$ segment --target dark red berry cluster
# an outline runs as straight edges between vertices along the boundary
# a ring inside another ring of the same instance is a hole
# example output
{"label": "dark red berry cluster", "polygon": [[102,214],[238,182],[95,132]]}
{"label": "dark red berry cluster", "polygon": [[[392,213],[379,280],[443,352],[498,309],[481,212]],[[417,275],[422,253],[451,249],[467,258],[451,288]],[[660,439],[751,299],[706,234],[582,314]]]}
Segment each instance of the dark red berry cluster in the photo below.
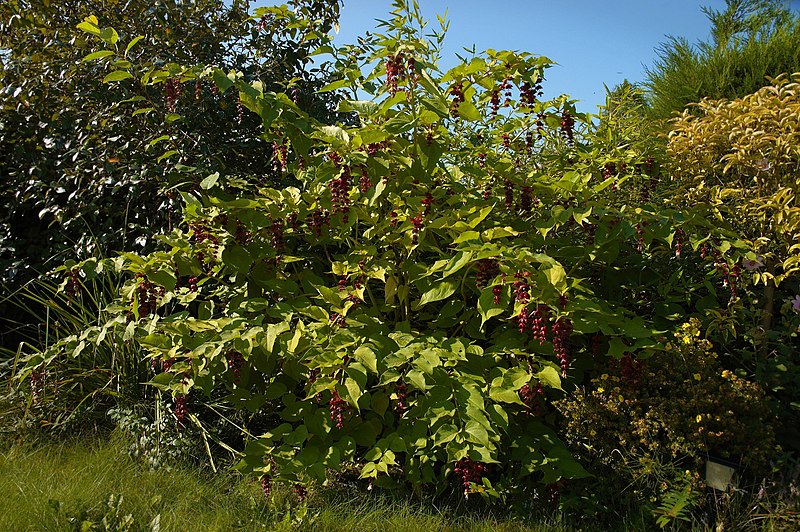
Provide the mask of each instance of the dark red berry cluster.
{"label": "dark red berry cluster", "polygon": [[244,107],[241,98],[237,97],[237,123],[241,125],[244,119]]}
{"label": "dark red berry cluster", "polygon": [[568,304],[569,298],[567,294],[562,294],[560,295],[559,296],[559,302],[562,308],[562,310],[566,310]]}
{"label": "dark red berry cluster", "polygon": [[196,101],[201,101],[202,99],[202,83],[199,77],[195,81],[194,92],[194,96]]}
{"label": "dark red berry cluster", "polygon": [[303,484],[295,483],[293,487],[293,492],[297,498],[298,502],[302,504],[307,498],[307,489]]}
{"label": "dark red berry cluster", "polygon": [[510,78],[506,77],[500,85],[499,90],[504,92],[504,104],[503,102],[504,107],[510,106],[512,101],[512,84]]}
{"label": "dark red berry cluster", "polygon": [[644,251],[645,245],[645,240],[644,235],[645,231],[644,226],[646,226],[647,222],[641,223],[636,223],[635,228],[637,235],[637,251],[641,253]]}
{"label": "dark red berry cluster", "polygon": [[367,152],[370,156],[374,156],[380,151],[388,151],[390,144],[389,140],[379,142],[375,143],[371,143],[366,146]]}
{"label": "dark red berry cluster", "polygon": [[503,286],[501,285],[495,285],[492,289],[493,297],[493,301],[494,305],[500,305],[502,292],[503,290]]}
{"label": "dark red berry cluster", "polygon": [[728,287],[731,292],[731,301],[735,301],[738,297],[738,286],[741,273],[741,269],[737,263],[730,267],[721,258],[717,258],[716,270],[724,276],[723,285]]}
{"label": "dark red berry cluster", "polygon": [[574,144],[574,120],[569,111],[565,109],[562,112],[560,126],[560,134],[567,142],[570,145]]}
{"label": "dark red berry cluster", "polygon": [[450,89],[450,93],[453,97],[453,100],[451,104],[450,114],[454,118],[458,116],[458,109],[459,105],[465,101],[463,90],[463,82],[458,82],[453,85]]}
{"label": "dark red berry cluster", "polygon": [[36,369],[30,373],[31,396],[33,404],[36,405],[40,404],[44,396],[46,374],[44,370]]}
{"label": "dark red berry cluster", "polygon": [[188,413],[188,400],[186,395],[180,395],[175,398],[175,415],[179,423],[183,423]]}
{"label": "dark red berry cluster", "polygon": [[284,227],[282,219],[274,219],[270,227],[271,239],[271,243],[277,255],[283,252],[285,244],[284,239]]}
{"label": "dark red berry cluster", "polygon": [[129,304],[133,305],[135,300],[138,303],[137,310],[140,319],[146,317],[151,314],[156,312],[158,298],[163,296],[165,292],[164,288],[156,285],[149,281],[144,273],[137,273],[133,278],[139,282],[135,289],[135,296]]}
{"label": "dark red berry cluster", "polygon": [[427,216],[431,213],[431,208],[434,202],[434,198],[429,190],[425,195],[421,202],[423,206],[423,216]]}
{"label": "dark red berry cluster", "polygon": [[559,360],[562,372],[562,376],[566,377],[567,372],[570,360],[570,352],[569,337],[572,332],[573,328],[571,321],[567,318],[558,318],[552,328],[553,336],[553,347],[556,358]]}
{"label": "dark red berry cluster", "polygon": [[252,240],[252,235],[250,231],[246,229],[245,225],[241,220],[237,219],[236,222],[236,230],[234,238],[237,244],[242,245],[249,244]]}
{"label": "dark red berry cluster", "polygon": [[530,214],[537,205],[538,207],[538,199],[533,196],[532,186],[523,186],[520,194],[519,209],[521,211],[525,214]]}
{"label": "dark red berry cluster", "polygon": [[66,273],[67,278],[67,282],[65,288],[65,292],[69,298],[73,298],[79,293],[81,288],[80,277],[80,271],[78,267],[75,267]]}
{"label": "dark red berry cluster", "polygon": [[536,99],[542,95],[543,95],[542,84],[543,78],[539,77],[533,85],[525,81],[520,87],[520,98],[522,103],[528,107],[532,107],[536,103]]}
{"label": "dark red berry cluster", "polygon": [[469,495],[471,488],[471,484],[478,484],[482,483],[482,479],[488,472],[488,465],[474,461],[469,458],[464,458],[455,463],[454,471],[460,478],[464,491],[465,499]]}
{"label": "dark red berry cluster", "polygon": [[537,134],[537,140],[542,139],[544,130],[544,123],[545,117],[544,113],[538,113],[537,116],[536,126]]}
{"label": "dark red berry cluster", "polygon": [[341,398],[336,390],[333,389],[329,403],[329,408],[331,421],[335,423],[336,427],[341,430],[344,426],[344,415],[348,409],[347,403]]}
{"label": "dark red berry cluster", "polygon": [[329,187],[331,192],[331,201],[333,209],[333,214],[342,212],[342,220],[345,225],[349,222],[350,202],[349,192],[351,187],[351,176],[349,168],[344,167],[340,176],[331,180]]}
{"label": "dark red berry cluster", "polygon": [[522,304],[522,305],[516,318],[519,332],[524,333],[529,329],[529,317],[527,308],[527,304],[529,300],[529,286],[525,275],[527,274],[518,272],[515,276],[517,280],[513,282],[512,286],[515,303]]}
{"label": "dark red berry cluster", "polygon": [[681,257],[682,250],[683,246],[684,236],[684,231],[681,229],[677,229],[675,233],[674,242],[675,240],[675,256],[679,258]]}
{"label": "dark red berry cluster", "polygon": [[500,274],[499,264],[497,260],[487,258],[477,261],[476,265],[477,269],[476,276],[476,286],[479,290],[484,288],[491,281]]}
{"label": "dark red berry cluster", "polygon": [[540,303],[535,310],[530,315],[530,324],[532,335],[534,340],[538,340],[541,346],[546,341],[548,332],[550,325],[550,310],[549,306]]}
{"label": "dark red berry cluster", "polygon": [[332,312],[330,315],[329,320],[334,327],[340,328],[344,328],[346,325],[346,320],[344,316],[336,312]]}
{"label": "dark red berry cluster", "polygon": [[416,81],[415,61],[414,57],[405,58],[403,52],[398,52],[396,55],[387,59],[385,68],[386,74],[386,86],[390,94],[393,96],[399,91],[398,83],[403,80],[409,80],[413,86]]}
{"label": "dark red berry cluster", "polygon": [[371,179],[368,174],[366,167],[361,167],[361,176],[359,180],[359,185],[360,191],[364,194],[368,193],[371,188],[373,184]]}
{"label": "dark red berry cluster", "polygon": [[288,168],[288,147],[286,143],[282,141],[281,142],[273,141],[272,145],[273,161],[274,168],[276,172],[286,172]]}
{"label": "dark red berry cluster", "polygon": [[177,101],[180,97],[182,93],[182,86],[179,79],[175,78],[168,78],[165,82],[165,90],[166,108],[171,113],[175,113]]}
{"label": "dark red berry cluster", "polygon": [[424,226],[423,215],[419,214],[416,216],[411,218],[410,221],[412,225],[412,244],[415,245],[418,243],[418,236],[420,232]]}
{"label": "dark red berry cluster", "polygon": [[272,487],[272,478],[270,474],[266,473],[261,476],[260,481],[260,485],[262,492],[266,498],[269,498],[271,493]]}
{"label": "dark red berry cluster", "polygon": [[323,225],[330,225],[330,214],[327,210],[323,210],[318,208],[312,212],[310,221],[307,222],[311,228],[315,236],[318,238],[321,236],[322,232]]}
{"label": "dark red berry cluster", "polygon": [[201,222],[193,222],[188,225],[193,235],[189,238],[191,243],[203,243],[207,241],[211,244],[212,247],[216,247],[219,243],[219,239],[215,235],[211,233],[207,225]]}
{"label": "dark red berry cluster", "polygon": [[500,106],[500,90],[493,90],[491,94],[490,104],[491,110],[491,117],[497,116]]}
{"label": "dark red berry cluster", "polygon": [[228,367],[232,374],[234,383],[238,385],[240,381],[241,368],[244,361],[243,357],[240,353],[233,351],[227,353],[227,359]]}
{"label": "dark red berry cluster", "polygon": [[537,383],[533,386],[526,384],[519,390],[519,394],[522,401],[533,415],[539,417],[544,415],[545,411],[545,393],[544,388],[541,383]]}
{"label": "dark red berry cluster", "polygon": [[395,393],[397,398],[395,404],[395,410],[398,414],[398,415],[402,416],[405,411],[407,407],[407,402],[406,404],[407,397],[406,393],[407,389],[404,383],[398,383],[395,387]]}
{"label": "dark red berry cluster", "polygon": [[188,286],[188,288],[190,292],[197,292],[198,288],[198,284],[199,280],[197,276],[193,276],[188,279],[189,288]]}
{"label": "dark red berry cluster", "polygon": [[514,185],[512,181],[507,179],[504,181],[504,185],[505,205],[507,210],[512,210],[514,205]]}
{"label": "dark red berry cluster", "polygon": [[633,358],[633,357],[630,353],[626,353],[619,361],[621,377],[622,382],[628,386],[634,388],[638,388],[641,383],[642,373],[642,362]]}

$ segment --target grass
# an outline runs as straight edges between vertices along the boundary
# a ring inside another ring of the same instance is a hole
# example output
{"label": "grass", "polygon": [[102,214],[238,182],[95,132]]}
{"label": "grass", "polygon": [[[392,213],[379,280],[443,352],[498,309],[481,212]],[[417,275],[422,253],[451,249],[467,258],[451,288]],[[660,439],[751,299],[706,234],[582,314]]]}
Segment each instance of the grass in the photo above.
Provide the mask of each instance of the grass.
{"label": "grass", "polygon": [[93,523],[99,530],[151,530],[156,522],[162,530],[224,531],[233,530],[343,530],[376,531],[413,530],[438,531],[460,530],[481,531],[529,530],[534,531],[571,530],[556,517],[542,516],[531,523],[489,514],[437,509],[432,506],[375,494],[357,493],[342,489],[310,492],[307,508],[293,503],[294,496],[287,491],[277,491],[269,502],[264,497],[257,483],[231,474],[212,474],[189,468],[149,471],[125,452],[125,442],[118,438],[104,441],[82,439],[67,443],[34,445],[18,444],[0,448],[0,530],[18,531],[37,530],[80,530],[84,521]]}

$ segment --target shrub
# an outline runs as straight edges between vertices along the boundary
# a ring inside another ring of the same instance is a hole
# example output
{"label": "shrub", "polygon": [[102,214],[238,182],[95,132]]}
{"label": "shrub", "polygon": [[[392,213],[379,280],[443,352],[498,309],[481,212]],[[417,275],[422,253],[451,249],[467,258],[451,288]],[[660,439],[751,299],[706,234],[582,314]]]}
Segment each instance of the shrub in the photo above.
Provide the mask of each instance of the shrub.
{"label": "shrub", "polygon": [[637,359],[627,354],[609,366],[607,371],[593,377],[586,387],[555,404],[564,419],[563,433],[572,449],[593,465],[590,469],[606,480],[614,478],[613,489],[621,489],[638,502],[664,501],[666,495],[688,491],[696,503],[702,502],[704,484],[699,473],[709,454],[740,463],[749,479],[758,478],[768,472],[770,459],[775,455],[774,418],[761,387],[722,367],[708,340],[700,338],[700,321],[694,318],[684,324],[664,351],[645,359]]}
{"label": "shrub", "polygon": [[[266,493],[274,483],[327,482],[329,470],[353,469],[370,485],[443,489],[500,498],[548,493],[555,502],[563,481],[588,475],[557,436],[551,401],[625,351],[652,358],[667,347],[662,338],[695,302],[693,288],[712,285],[698,273],[704,261],[694,253],[704,241],[726,265],[740,258],[744,244],[731,231],[703,219],[701,210],[666,208],[661,198],[643,195],[664,178],[645,141],[628,148],[598,143],[588,117],[578,113],[569,97],[541,100],[541,84],[550,60],[525,53],[487,50],[443,73],[435,66],[444,31],[425,39],[416,5],[398,0],[395,16],[384,24],[387,33],[338,49],[327,43],[314,53],[333,55],[339,78],[321,90],[365,91],[373,100],[345,100],[338,109],[359,115],[353,124],[326,125],[308,114],[286,94],[246,80],[240,73],[202,65],[119,64],[126,43],[108,43],[108,81],[134,89],[206,81],[225,97],[233,93],[250,118],[262,121],[261,139],[275,146],[268,161],[281,178],[249,187],[206,168],[181,169],[200,186],[183,194],[183,223],[160,239],[160,249],[146,256],[123,251],[118,258],[74,266],[88,280],[111,269],[127,279],[103,321],[41,350],[29,352],[17,379],[23,381],[101,338],[139,349],[155,373],[148,384],[172,395],[177,422],[191,420],[203,402],[220,400],[228,408],[253,413],[261,427],[241,450],[239,469],[260,479]],[[284,8],[266,8],[258,13],[304,25]],[[102,35],[111,31],[89,18],[84,29]],[[75,274],[71,266],[55,272],[67,280]],[[138,100],[142,110],[162,103]]]}

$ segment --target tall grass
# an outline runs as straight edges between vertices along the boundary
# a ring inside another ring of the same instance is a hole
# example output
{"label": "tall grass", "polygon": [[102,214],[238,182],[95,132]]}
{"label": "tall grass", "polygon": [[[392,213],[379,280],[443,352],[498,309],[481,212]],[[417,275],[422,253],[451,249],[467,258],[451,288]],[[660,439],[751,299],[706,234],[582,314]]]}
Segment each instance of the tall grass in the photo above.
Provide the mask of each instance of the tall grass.
{"label": "tall grass", "polygon": [[100,526],[104,516],[109,523],[119,525],[127,517],[129,530],[151,530],[151,523],[158,522],[161,530],[223,531],[238,530],[357,530],[361,532],[470,530],[474,531],[573,530],[554,516],[533,516],[525,521],[483,513],[469,513],[465,507],[441,509],[374,493],[358,493],[340,488],[310,491],[307,507],[299,506],[290,490],[278,491],[270,501],[266,500],[256,482],[229,474],[212,474],[194,469],[148,470],[125,453],[126,442],[119,436],[108,442],[95,441],[87,445],[86,440],[32,447],[28,445],[7,447],[0,449],[0,530],[9,531],[80,529],[82,520]]}
{"label": "tall grass", "polygon": [[[90,339],[88,333],[101,330],[111,318],[106,309],[118,294],[120,279],[113,272],[82,278],[78,291],[72,296],[65,295],[55,280],[43,278],[36,280],[6,296],[3,302],[16,308],[15,315],[2,317],[5,324],[16,328],[19,342],[15,348],[4,347],[0,353],[0,374],[5,392],[16,392],[16,402],[5,400],[6,410],[12,402],[18,409],[23,408],[25,417],[34,414],[40,426],[58,428],[68,425],[74,429],[77,422],[89,427],[104,422],[106,410],[120,403],[134,403],[149,397],[154,392],[143,385],[150,378],[148,364],[134,344],[124,341],[118,327]],[[33,370],[44,374],[38,398],[31,389],[29,375]]]}

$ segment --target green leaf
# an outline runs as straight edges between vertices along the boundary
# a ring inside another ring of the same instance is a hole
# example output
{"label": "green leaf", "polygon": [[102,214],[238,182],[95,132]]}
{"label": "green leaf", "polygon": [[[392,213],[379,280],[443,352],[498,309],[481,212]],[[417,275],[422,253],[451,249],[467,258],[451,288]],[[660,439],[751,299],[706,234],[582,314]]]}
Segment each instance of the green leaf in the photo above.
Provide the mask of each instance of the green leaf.
{"label": "green leaf", "polygon": [[317,91],[319,93],[334,91],[342,88],[347,86],[349,82],[345,79],[341,79],[343,80],[338,80],[330,83],[326,85]]}
{"label": "green leaf", "polygon": [[552,366],[545,366],[542,370],[538,372],[536,376],[540,381],[550,387],[555,389],[562,390],[561,383],[561,378],[557,370]]}
{"label": "green leaf", "polygon": [[118,43],[119,36],[115,29],[111,28],[112,27],[108,27],[100,30],[99,37],[105,42],[112,45]]}
{"label": "green leaf", "polygon": [[472,252],[460,252],[449,262],[443,273],[443,278],[446,278],[456,273],[460,272],[460,270],[472,260],[473,254]]}
{"label": "green leaf", "polygon": [[458,107],[458,113],[460,117],[468,121],[477,121],[482,118],[480,113],[478,109],[470,102],[464,102],[460,103]]}
{"label": "green leaf", "polygon": [[225,72],[220,69],[215,69],[212,74],[213,80],[220,92],[223,93],[229,89],[233,84],[233,82]]}
{"label": "green leaf", "polygon": [[144,38],[144,36],[140,35],[130,41],[126,47],[125,52],[126,57],[128,55],[127,54],[138,42]]}
{"label": "green leaf", "polygon": [[106,75],[103,79],[103,83],[108,83],[112,82],[125,80],[133,77],[129,72],[125,71],[117,70],[119,71],[114,71]]}
{"label": "green leaf", "polygon": [[170,291],[174,290],[177,282],[175,275],[171,272],[166,270],[159,270],[161,271],[152,272],[148,274],[150,280],[159,285],[163,286],[166,290]]}
{"label": "green leaf", "polygon": [[373,373],[378,374],[377,363],[377,356],[370,346],[366,345],[361,345],[354,353],[355,359],[362,364]]}
{"label": "green leaf", "polygon": [[377,104],[371,101],[361,100],[341,100],[336,111],[345,113],[352,112],[356,112],[360,115],[366,117],[370,116],[376,112],[378,108]]}
{"label": "green leaf", "polygon": [[81,23],[77,24],[77,28],[83,31],[94,35],[99,37],[101,32],[100,28],[98,26],[98,19],[94,16],[89,16],[84,19]]}
{"label": "green leaf", "polygon": [[562,294],[567,290],[566,273],[562,265],[556,263],[544,270],[544,272],[549,281],[558,292]]}
{"label": "green leaf", "polygon": [[109,50],[100,50],[102,51],[97,51],[89,54],[82,59],[82,61],[86,62],[107,57],[114,55],[114,52]]}
{"label": "green leaf", "polygon": [[264,346],[269,354],[273,352],[275,342],[278,336],[283,333],[290,330],[290,325],[286,322],[282,322],[275,324],[270,324],[267,326],[265,342]]}
{"label": "green leaf", "polygon": [[421,307],[429,303],[442,300],[447,298],[454,294],[460,283],[460,280],[454,280],[446,280],[436,283],[435,286],[423,294],[418,304],[417,308]]}
{"label": "green leaf", "polygon": [[487,287],[482,290],[478,302],[478,309],[482,318],[481,327],[491,318],[502,314],[508,306],[509,300],[506,287],[501,293],[501,297],[500,304],[495,305],[494,298],[493,287]]}
{"label": "green leaf", "polygon": [[222,253],[222,260],[226,265],[231,267],[235,270],[244,273],[248,272],[253,262],[253,260],[249,252],[244,247],[236,245],[225,247]]}
{"label": "green leaf", "polygon": [[218,181],[220,177],[219,172],[215,172],[204,178],[200,183],[200,187],[205,190],[211,189]]}

